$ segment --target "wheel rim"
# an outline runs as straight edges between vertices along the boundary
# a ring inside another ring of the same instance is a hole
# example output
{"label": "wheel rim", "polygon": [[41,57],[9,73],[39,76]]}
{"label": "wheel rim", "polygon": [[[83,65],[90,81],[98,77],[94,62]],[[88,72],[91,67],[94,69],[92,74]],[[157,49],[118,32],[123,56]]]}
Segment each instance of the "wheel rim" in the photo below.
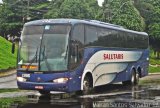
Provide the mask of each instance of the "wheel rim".
{"label": "wheel rim", "polygon": [[133,71],[131,80],[132,84],[135,84],[135,73]]}
{"label": "wheel rim", "polygon": [[92,85],[92,78],[91,78],[88,76],[87,75],[84,79],[83,84],[83,93],[82,91],[83,95],[85,95],[90,94],[92,91],[93,86]]}
{"label": "wheel rim", "polygon": [[88,91],[90,87],[89,81],[86,79],[83,81],[83,89],[84,91]]}
{"label": "wheel rim", "polygon": [[138,84],[139,80],[139,74],[135,72],[133,72],[132,75],[131,81],[133,85],[134,85]]}
{"label": "wheel rim", "polygon": [[140,83],[139,82],[139,74],[137,72],[136,77],[136,84]]}

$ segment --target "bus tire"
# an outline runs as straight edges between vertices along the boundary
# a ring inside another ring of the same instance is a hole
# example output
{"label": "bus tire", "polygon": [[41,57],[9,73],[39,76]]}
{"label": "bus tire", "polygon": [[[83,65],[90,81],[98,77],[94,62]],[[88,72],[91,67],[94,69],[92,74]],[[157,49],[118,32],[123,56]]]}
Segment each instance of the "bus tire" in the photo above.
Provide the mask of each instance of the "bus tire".
{"label": "bus tire", "polygon": [[139,73],[137,73],[137,72],[133,70],[131,79],[131,83],[133,86],[138,85],[139,81]]}
{"label": "bus tire", "polygon": [[135,73],[137,72],[134,70],[132,70],[132,72],[131,79],[127,81],[123,81],[123,83],[122,81],[123,85],[127,86],[131,85],[134,86],[138,85],[139,81],[139,73]]}
{"label": "bus tire", "polygon": [[83,81],[83,89],[82,94],[85,95],[91,93],[93,89],[93,81],[91,76],[87,75],[86,75]]}
{"label": "bus tire", "polygon": [[140,74],[137,72],[136,71],[136,76],[135,85],[138,85],[139,83]]}

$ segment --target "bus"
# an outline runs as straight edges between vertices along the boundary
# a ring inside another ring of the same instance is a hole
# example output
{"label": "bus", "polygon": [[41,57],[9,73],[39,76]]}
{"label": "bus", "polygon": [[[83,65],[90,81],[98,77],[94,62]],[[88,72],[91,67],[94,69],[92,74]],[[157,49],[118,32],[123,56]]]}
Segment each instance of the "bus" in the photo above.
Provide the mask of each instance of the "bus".
{"label": "bus", "polygon": [[[121,82],[126,85],[134,85],[138,84],[139,79],[147,75],[148,75],[149,55],[149,38],[147,33],[130,30],[126,29],[121,26],[94,20],[67,19],[42,19],[25,23],[22,32],[19,43],[17,62],[17,84],[19,89],[30,90],[36,90],[43,94],[49,93],[50,91],[71,92],[81,91],[85,94],[87,94],[95,87],[108,84],[114,83]],[[11,49],[14,50],[14,47]]]}

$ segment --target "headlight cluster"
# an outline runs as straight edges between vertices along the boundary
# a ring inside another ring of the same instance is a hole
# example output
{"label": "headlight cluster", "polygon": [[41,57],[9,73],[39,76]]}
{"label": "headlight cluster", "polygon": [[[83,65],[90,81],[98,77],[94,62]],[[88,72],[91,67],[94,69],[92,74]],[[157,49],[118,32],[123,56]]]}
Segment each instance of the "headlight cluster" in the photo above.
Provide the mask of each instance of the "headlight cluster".
{"label": "headlight cluster", "polygon": [[70,79],[66,78],[59,78],[52,81],[55,83],[65,83]]}
{"label": "headlight cluster", "polygon": [[[65,83],[70,79],[66,78],[57,78],[59,79],[55,79],[54,78],[53,83]],[[25,78],[21,77],[17,77],[17,81],[22,82],[26,82],[28,80]]]}
{"label": "headlight cluster", "polygon": [[26,79],[22,77],[17,77],[17,81],[22,82],[26,82],[27,79]]}

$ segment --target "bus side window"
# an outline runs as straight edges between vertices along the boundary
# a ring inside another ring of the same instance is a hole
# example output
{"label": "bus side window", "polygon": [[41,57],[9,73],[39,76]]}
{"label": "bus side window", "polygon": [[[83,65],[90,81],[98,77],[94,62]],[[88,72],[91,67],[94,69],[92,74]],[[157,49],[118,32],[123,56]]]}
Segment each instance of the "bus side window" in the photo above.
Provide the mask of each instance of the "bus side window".
{"label": "bus side window", "polygon": [[71,45],[71,63],[77,63],[78,61],[78,45],[74,42],[72,42]]}
{"label": "bus side window", "polygon": [[73,70],[77,68],[80,64],[83,58],[84,44],[84,25],[82,24],[77,24],[79,25],[75,25],[73,31],[72,35],[71,44],[70,43],[71,47],[69,48],[71,48],[70,61],[70,69]]}
{"label": "bus side window", "polygon": [[78,42],[74,41],[74,43],[72,40],[71,45],[71,69],[73,69],[77,67],[78,67],[78,66],[81,62],[83,58],[82,59],[83,55],[83,48],[80,48],[80,46]]}

